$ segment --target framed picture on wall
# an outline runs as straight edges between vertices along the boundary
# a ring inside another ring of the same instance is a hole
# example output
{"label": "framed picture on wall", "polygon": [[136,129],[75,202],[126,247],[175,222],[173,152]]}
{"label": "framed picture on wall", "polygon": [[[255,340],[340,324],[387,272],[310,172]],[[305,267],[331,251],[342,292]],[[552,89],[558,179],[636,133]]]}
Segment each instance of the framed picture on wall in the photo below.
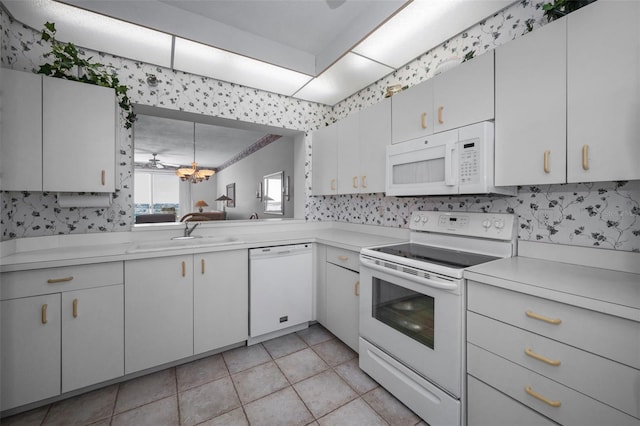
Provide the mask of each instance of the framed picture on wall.
{"label": "framed picture on wall", "polygon": [[231,183],[226,186],[226,196],[231,199],[226,201],[226,206],[229,207],[235,207],[235,183]]}

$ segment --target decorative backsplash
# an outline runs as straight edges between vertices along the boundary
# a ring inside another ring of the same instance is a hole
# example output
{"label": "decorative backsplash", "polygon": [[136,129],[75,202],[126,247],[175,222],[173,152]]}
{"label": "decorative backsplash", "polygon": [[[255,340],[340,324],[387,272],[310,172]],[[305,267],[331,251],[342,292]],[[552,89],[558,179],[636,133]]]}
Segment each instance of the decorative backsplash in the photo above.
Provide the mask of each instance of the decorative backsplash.
{"label": "decorative backsplash", "polygon": [[[431,77],[453,61],[460,61],[472,49],[477,56],[544,24],[542,3],[525,0],[515,4],[428,52],[386,77],[350,97],[333,108],[245,87],[99,53],[100,61],[117,69],[121,81],[134,89],[130,91],[133,103],[158,106],[304,131],[306,135],[305,187],[308,195],[311,187],[311,139],[310,132],[382,100],[386,87],[395,84],[411,86]],[[596,247],[628,251],[640,251],[640,181],[522,187],[516,197],[487,196],[425,197],[397,198],[379,194],[307,197],[305,217],[311,221],[328,220],[406,228],[412,210],[475,211],[515,213],[519,218],[519,239]],[[132,171],[132,134],[122,128],[120,135],[121,152],[119,170],[122,189],[118,192],[111,207],[106,209],[71,209],[58,207],[53,193],[2,192],[2,239],[59,234],[122,231],[130,230],[133,222]],[[2,46],[2,66],[29,71],[41,64],[44,51],[37,32],[11,20],[0,10]],[[155,74],[159,80],[157,88],[146,85],[146,74]]]}

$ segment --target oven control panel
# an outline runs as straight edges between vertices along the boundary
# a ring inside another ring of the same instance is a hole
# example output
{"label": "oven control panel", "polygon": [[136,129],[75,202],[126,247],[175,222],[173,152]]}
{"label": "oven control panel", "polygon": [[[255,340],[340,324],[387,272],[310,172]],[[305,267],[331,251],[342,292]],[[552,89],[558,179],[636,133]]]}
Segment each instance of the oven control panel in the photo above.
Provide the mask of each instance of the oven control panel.
{"label": "oven control panel", "polygon": [[437,233],[454,234],[477,237],[489,238],[501,240],[510,240],[516,236],[516,215],[499,213],[460,212],[418,211],[412,213],[410,227],[411,230]]}

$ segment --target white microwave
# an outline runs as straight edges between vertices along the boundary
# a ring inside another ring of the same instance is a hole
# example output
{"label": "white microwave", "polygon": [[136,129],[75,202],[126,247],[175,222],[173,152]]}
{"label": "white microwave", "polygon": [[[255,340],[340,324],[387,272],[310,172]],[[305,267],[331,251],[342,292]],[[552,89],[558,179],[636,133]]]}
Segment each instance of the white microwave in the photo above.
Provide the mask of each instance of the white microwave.
{"label": "white microwave", "polygon": [[491,121],[479,123],[393,145],[387,146],[386,177],[386,196],[414,196],[460,194],[493,194],[516,195],[516,187],[494,187],[494,125]]}

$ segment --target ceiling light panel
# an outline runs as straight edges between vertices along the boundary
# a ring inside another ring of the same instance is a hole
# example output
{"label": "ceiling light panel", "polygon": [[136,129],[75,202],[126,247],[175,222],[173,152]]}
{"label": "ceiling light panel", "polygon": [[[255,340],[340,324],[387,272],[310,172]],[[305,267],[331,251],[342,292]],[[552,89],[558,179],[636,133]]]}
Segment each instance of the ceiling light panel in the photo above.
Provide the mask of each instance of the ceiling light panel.
{"label": "ceiling light panel", "polygon": [[334,105],[349,96],[394,71],[393,69],[384,65],[352,53],[348,53],[325,72],[313,80],[298,92],[294,94],[294,97],[309,101],[316,102],[328,105]]}
{"label": "ceiling light panel", "polygon": [[310,76],[252,59],[219,49],[176,37],[174,56],[174,68],[179,70],[239,84],[249,87],[291,96],[297,90],[310,80]]}
{"label": "ceiling light panel", "polygon": [[135,60],[170,67],[171,61],[171,36],[167,34],[156,31],[56,2],[49,0],[39,0],[35,2],[29,2],[22,0],[2,0],[4,4],[15,19],[38,30],[42,29],[45,22],[55,22],[57,31],[56,38],[65,42],[72,42],[78,46]]}
{"label": "ceiling light panel", "polygon": [[496,13],[514,2],[513,0],[415,0],[407,6],[352,50],[356,53],[388,65],[397,69],[424,53],[484,19]]}

